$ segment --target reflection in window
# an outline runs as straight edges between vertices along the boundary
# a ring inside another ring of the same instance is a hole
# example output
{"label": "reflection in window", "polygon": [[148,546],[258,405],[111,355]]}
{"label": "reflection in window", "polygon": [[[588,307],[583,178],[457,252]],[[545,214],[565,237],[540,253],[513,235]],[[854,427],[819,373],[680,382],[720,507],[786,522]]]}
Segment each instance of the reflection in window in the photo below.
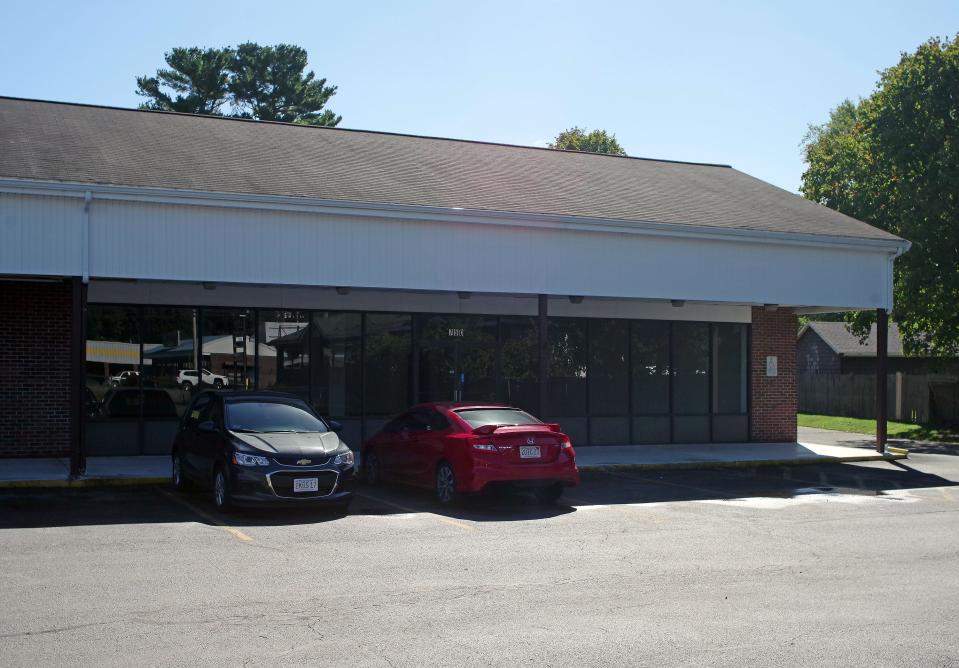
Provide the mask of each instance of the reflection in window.
{"label": "reflection in window", "polygon": [[308,336],[309,332],[309,313],[305,311],[285,310],[263,310],[258,313],[258,329],[260,353],[258,357],[257,383],[259,389],[263,389],[293,393],[304,399],[308,397],[308,380],[310,357]]}
{"label": "reflection in window", "polygon": [[713,412],[720,414],[745,414],[747,409],[746,384],[746,368],[747,348],[746,327],[740,324],[718,323],[713,326]]}
{"label": "reflection in window", "polygon": [[629,330],[628,321],[604,319],[589,321],[589,402],[591,415],[624,416],[629,414],[628,397],[629,368],[628,363]]}
{"label": "reflection in window", "polygon": [[549,413],[554,416],[579,416],[586,415],[586,384],[587,364],[586,333],[587,321],[568,318],[554,318],[549,321],[548,328],[550,357],[549,362]]}
{"label": "reflection in window", "polygon": [[524,409],[535,415],[539,413],[538,378],[538,335],[537,318],[529,316],[507,316],[500,318],[501,364],[502,379],[501,400],[509,405]]}
{"label": "reflection in window", "polygon": [[408,408],[410,401],[411,341],[412,317],[407,314],[370,313],[366,315],[364,351],[366,398],[366,415],[387,417],[399,413]]}
{"label": "reflection in window", "polygon": [[313,316],[312,329],[312,353],[310,357],[312,364],[312,402],[315,409],[322,415],[336,418],[362,415],[361,338],[361,314],[355,313],[315,312]]}
{"label": "reflection in window", "polygon": [[[252,309],[203,309],[202,314],[202,331],[201,354],[203,372],[199,375],[201,387],[208,388],[252,389],[254,384],[254,367],[255,361],[254,336],[255,326]],[[263,349],[263,356],[270,359],[261,360],[261,368],[266,368],[268,377],[275,373],[275,350]]]}
{"label": "reflection in window", "polygon": [[709,413],[709,325],[704,323],[674,322],[673,327],[673,390],[674,412],[681,415],[703,415]]}
{"label": "reflection in window", "polygon": [[86,422],[86,447],[89,455],[140,455],[139,431],[141,370],[140,341],[138,326],[139,314],[135,307],[89,305],[87,317],[85,380],[84,387],[84,415]]}
{"label": "reflection in window", "polygon": [[669,413],[670,366],[669,361],[669,323],[664,321],[634,321],[632,330],[632,376],[633,388],[632,392],[633,412],[637,415],[663,415]]}
{"label": "reflection in window", "polygon": [[90,305],[88,309],[87,326],[85,390],[86,401],[85,406],[87,417],[101,417],[101,408],[108,392],[115,389],[139,387],[141,366],[137,310],[132,307]]}
{"label": "reflection in window", "polygon": [[422,315],[417,318],[419,329],[420,397],[421,401],[491,401],[496,400],[495,368],[497,333],[497,320],[496,316],[470,315]]}
{"label": "reflection in window", "polygon": [[182,414],[191,397],[192,383],[184,383],[181,371],[195,368],[196,361],[195,352],[197,325],[195,309],[164,307],[146,307],[143,311],[143,330],[144,386],[158,388],[169,396],[175,406],[176,417]]}

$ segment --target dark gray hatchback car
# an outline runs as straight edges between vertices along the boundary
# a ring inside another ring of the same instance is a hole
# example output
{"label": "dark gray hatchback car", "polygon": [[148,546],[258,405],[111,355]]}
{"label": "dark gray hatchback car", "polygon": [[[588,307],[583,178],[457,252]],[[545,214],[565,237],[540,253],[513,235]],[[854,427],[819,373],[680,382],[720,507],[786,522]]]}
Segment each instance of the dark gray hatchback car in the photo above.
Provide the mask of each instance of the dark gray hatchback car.
{"label": "dark gray hatchback car", "polygon": [[224,512],[241,505],[327,505],[345,511],[352,498],[357,480],[353,452],[338,438],[339,423],[322,419],[306,402],[294,395],[274,392],[238,392],[206,391],[195,396],[181,419],[172,452],[172,482],[180,490],[196,485],[211,490],[214,504]]}

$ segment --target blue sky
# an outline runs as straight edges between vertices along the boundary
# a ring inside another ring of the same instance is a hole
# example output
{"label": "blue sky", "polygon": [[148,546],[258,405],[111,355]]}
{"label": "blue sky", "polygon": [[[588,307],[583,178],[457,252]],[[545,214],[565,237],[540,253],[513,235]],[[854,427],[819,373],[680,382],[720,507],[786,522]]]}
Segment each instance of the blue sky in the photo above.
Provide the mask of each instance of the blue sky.
{"label": "blue sky", "polygon": [[933,35],[950,36],[959,31],[959,1],[849,2],[559,2],[302,2],[142,2],[10,2],[0,25],[0,95],[136,107],[134,77],[162,67],[162,53],[174,46],[223,46],[247,41],[296,43],[308,49],[311,68],[340,88],[329,106],[345,118],[341,126],[542,146],[563,128],[575,125],[612,130],[630,155],[728,164],[787,189],[797,190],[803,168],[799,145],[809,123],[820,123],[843,98],[867,95],[875,85],[878,70],[897,63],[899,56]]}

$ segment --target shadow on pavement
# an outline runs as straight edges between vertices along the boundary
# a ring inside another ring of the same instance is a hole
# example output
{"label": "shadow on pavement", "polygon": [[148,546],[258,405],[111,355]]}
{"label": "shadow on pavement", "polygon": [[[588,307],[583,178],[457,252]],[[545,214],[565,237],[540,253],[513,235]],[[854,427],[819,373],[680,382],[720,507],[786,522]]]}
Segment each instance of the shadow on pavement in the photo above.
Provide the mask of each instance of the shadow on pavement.
{"label": "shadow on pavement", "polygon": [[[418,513],[428,513],[470,522],[503,522],[543,520],[574,512],[577,506],[635,504],[762,497],[789,498],[805,494],[832,493],[879,495],[890,490],[956,486],[954,481],[910,468],[905,462],[864,465],[843,464],[745,469],[694,469],[660,471],[583,472],[581,486],[567,491],[556,505],[544,505],[525,495],[504,493],[480,495],[455,508],[440,508],[429,491],[389,485],[374,488],[361,487],[350,508],[350,521],[362,521],[362,517]],[[343,516],[322,508],[278,508],[246,509],[230,515],[218,514],[205,494],[179,494],[163,486],[119,488],[41,489],[0,489],[0,529],[128,524],[151,524],[196,522],[237,527],[303,525],[325,525],[333,529]]]}

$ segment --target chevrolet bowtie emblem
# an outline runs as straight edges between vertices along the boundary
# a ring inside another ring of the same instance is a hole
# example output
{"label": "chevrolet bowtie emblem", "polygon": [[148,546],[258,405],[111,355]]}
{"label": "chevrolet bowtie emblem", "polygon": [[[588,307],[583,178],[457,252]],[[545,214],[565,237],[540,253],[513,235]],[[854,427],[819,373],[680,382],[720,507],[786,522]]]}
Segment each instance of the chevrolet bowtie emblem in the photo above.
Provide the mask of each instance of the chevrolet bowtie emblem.
{"label": "chevrolet bowtie emblem", "polygon": [[307,465],[313,462],[312,461],[311,459],[301,459],[296,462],[299,465]]}

